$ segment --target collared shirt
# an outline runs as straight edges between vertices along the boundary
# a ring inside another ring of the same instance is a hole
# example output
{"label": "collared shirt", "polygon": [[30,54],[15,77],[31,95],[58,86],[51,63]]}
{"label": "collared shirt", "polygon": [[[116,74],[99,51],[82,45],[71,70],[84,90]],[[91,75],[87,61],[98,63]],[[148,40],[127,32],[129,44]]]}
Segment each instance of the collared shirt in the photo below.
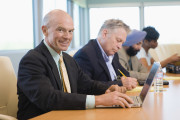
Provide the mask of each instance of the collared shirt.
{"label": "collared shirt", "polygon": [[[48,45],[45,40],[43,41],[45,45],[49,51],[53,58],[57,66],[59,72],[60,78],[61,80],[60,66],[59,61],[60,57],[62,54],[62,52],[59,54]],[[95,96],[93,95],[87,95],[86,100],[86,109],[96,108],[95,107]]]}
{"label": "collared shirt", "polygon": [[100,44],[98,40],[96,39],[97,42],[99,47],[100,47],[101,52],[107,66],[111,77],[111,79],[113,82],[116,78],[116,73],[113,66],[112,65],[112,61],[114,57],[114,55],[108,56],[107,55],[104,51]]}

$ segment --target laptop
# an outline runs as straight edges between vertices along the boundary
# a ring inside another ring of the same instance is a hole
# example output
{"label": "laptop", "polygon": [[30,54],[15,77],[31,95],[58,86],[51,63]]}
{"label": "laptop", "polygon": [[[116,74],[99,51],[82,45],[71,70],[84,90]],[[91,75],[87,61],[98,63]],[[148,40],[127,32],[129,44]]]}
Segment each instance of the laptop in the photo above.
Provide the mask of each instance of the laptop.
{"label": "laptop", "polygon": [[146,97],[149,90],[152,85],[154,78],[157,72],[160,67],[160,63],[158,62],[154,62],[154,63],[150,71],[145,83],[141,92],[139,96],[129,96],[133,99],[134,103],[130,106],[133,107],[141,107]]}
{"label": "laptop", "polygon": [[[141,107],[144,102],[145,99],[149,90],[152,85],[154,78],[157,72],[160,67],[161,66],[159,62],[154,62],[154,64],[153,64],[148,76],[145,83],[139,96],[130,96],[134,102],[135,103],[131,104],[131,107]],[[114,105],[112,106],[103,106],[106,107],[122,107],[119,105]],[[96,106],[99,107],[104,107],[102,106]]]}

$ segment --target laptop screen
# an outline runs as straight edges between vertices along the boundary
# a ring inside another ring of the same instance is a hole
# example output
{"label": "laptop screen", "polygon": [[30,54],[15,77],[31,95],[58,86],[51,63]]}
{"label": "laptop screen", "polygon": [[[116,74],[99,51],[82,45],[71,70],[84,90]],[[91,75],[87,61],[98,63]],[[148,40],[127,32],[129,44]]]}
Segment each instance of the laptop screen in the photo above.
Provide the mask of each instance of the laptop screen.
{"label": "laptop screen", "polygon": [[160,66],[160,63],[158,62],[154,62],[154,63],[150,71],[145,83],[142,90],[140,94],[140,97],[142,101],[143,102],[152,84],[154,78]]}

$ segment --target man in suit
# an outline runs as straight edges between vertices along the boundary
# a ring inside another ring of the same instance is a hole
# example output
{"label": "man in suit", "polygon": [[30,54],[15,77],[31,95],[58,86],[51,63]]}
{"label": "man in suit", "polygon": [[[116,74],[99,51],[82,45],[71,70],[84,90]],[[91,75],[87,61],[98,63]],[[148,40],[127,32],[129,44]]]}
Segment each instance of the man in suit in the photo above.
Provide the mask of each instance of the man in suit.
{"label": "man in suit", "polygon": [[[106,20],[100,29],[97,39],[90,40],[84,47],[77,51],[75,55],[73,56],[84,72],[88,74],[92,79],[105,83],[108,85],[119,84],[117,85],[126,87],[126,89],[130,90],[136,87],[138,81],[134,78],[129,77],[129,73],[122,67],[118,60],[119,60],[118,56],[116,52],[121,48],[122,44],[123,43],[124,43],[126,39],[127,33],[129,30],[129,26],[128,26],[120,20],[116,19],[108,19],[110,20]],[[122,76],[122,74],[118,71],[121,70],[127,77]]]}
{"label": "man in suit", "polygon": [[[22,59],[19,65],[18,78],[17,87],[19,99],[18,104],[18,111],[17,115],[19,120],[23,120],[28,119],[53,110],[83,109],[94,108],[98,105],[104,105],[108,106],[115,105],[119,105],[123,107],[130,107],[130,103],[134,102],[125,94],[122,93],[126,90],[116,85],[110,87],[97,81],[91,80],[89,76],[84,73],[83,72],[72,57],[61,51],[66,51],[70,45],[73,35],[74,27],[72,18],[65,12],[61,10],[53,10],[46,15],[43,20],[42,30],[45,38],[37,47],[29,51]],[[64,64],[65,68],[62,68]],[[68,80],[69,84],[66,84]]]}
{"label": "man in suit", "polygon": [[129,71],[131,77],[133,77],[137,79],[139,83],[141,81],[145,81],[149,73],[146,67],[143,65],[141,63],[138,59],[136,55],[140,50],[142,45],[142,41],[145,37],[146,36],[146,32],[145,31],[133,30],[127,35],[126,41],[123,45],[122,49],[121,49],[118,51],[119,61],[124,68],[128,71]]}

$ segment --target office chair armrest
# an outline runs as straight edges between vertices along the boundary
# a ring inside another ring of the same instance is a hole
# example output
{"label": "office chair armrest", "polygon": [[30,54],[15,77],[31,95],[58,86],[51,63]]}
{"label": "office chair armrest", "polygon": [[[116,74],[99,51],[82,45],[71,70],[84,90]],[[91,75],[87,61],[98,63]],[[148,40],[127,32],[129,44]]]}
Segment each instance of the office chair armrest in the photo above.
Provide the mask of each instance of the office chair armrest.
{"label": "office chair armrest", "polygon": [[0,114],[0,120],[18,120],[16,118],[6,115],[4,115]]}

